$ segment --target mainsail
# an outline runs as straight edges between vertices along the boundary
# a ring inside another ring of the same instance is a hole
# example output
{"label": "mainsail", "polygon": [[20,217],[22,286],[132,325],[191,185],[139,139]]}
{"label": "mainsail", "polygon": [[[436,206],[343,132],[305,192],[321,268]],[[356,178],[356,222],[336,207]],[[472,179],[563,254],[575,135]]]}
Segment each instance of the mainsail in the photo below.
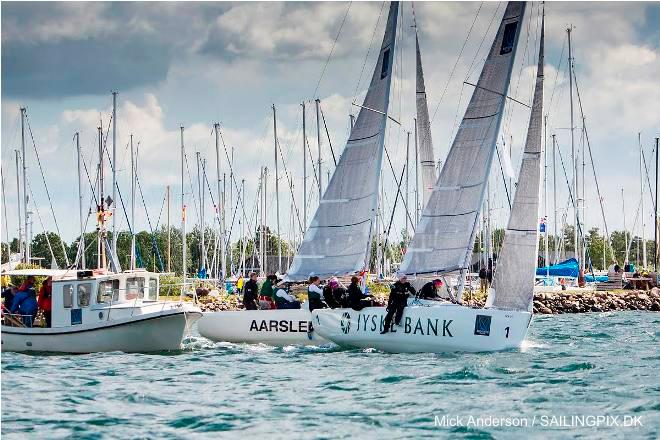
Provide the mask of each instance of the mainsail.
{"label": "mainsail", "polygon": [[400,271],[407,274],[444,273],[467,268],[472,250],[479,211],[483,203],[485,188],[491,166],[508,88],[525,7],[525,2],[509,2],[503,18],[473,94],[437,182],[422,215],[414,236],[401,265]]}
{"label": "mainsail", "polygon": [[417,34],[416,35],[416,102],[417,126],[419,145],[420,162],[422,170],[423,200],[423,205],[425,207],[431,195],[436,181],[435,162],[434,158],[427,101],[419,42]]}
{"label": "mainsail", "polygon": [[346,145],[323,197],[287,274],[286,278],[291,281],[302,281],[313,275],[324,277],[357,273],[365,267],[369,249],[372,226],[376,216],[379,181],[383,152],[393,64],[398,10],[398,2],[391,2],[383,41],[370,85]]}
{"label": "mainsail", "polygon": [[543,89],[544,39],[544,23],[542,20],[537,75],[528,132],[515,195],[509,220],[494,276],[493,287],[489,294],[488,304],[501,309],[531,310],[539,242],[539,206],[541,179]]}

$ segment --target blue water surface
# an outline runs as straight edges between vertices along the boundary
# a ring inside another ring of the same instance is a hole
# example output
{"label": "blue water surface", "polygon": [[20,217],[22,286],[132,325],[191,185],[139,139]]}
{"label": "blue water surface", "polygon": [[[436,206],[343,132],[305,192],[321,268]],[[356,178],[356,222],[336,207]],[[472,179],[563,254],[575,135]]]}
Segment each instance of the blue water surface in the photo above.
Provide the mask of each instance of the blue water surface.
{"label": "blue water surface", "polygon": [[[2,352],[2,439],[35,438],[320,438],[570,438],[660,438],[660,314],[648,312],[618,312],[597,314],[536,316],[522,350],[487,354],[390,354],[369,350],[346,350],[335,347],[274,347],[211,343],[195,333],[186,340],[182,352],[163,354],[30,355]],[[597,415],[611,418],[596,423]],[[638,426],[623,426],[625,420]]]}

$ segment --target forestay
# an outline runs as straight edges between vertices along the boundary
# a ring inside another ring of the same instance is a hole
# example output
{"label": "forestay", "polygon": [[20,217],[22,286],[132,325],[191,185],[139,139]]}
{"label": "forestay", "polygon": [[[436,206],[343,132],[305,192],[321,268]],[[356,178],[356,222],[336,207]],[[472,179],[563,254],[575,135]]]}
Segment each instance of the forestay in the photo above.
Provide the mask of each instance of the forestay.
{"label": "forestay", "polygon": [[418,133],[420,162],[422,170],[423,198],[423,206],[426,205],[432,193],[436,181],[435,162],[434,158],[427,101],[418,36],[416,34],[416,99],[417,129]]}
{"label": "forestay", "polygon": [[493,157],[508,88],[525,7],[525,2],[509,2],[465,114],[437,182],[423,213],[415,234],[402,263],[400,271],[407,274],[441,273],[455,271],[466,268],[473,244],[479,210],[483,203],[486,185]]}
{"label": "forestay", "polygon": [[398,2],[391,2],[383,41],[370,85],[361,108],[346,145],[323,197],[287,274],[287,279],[291,281],[301,281],[312,275],[324,277],[354,273],[364,269],[370,241],[371,232],[376,212],[379,181],[389,100],[397,24]]}
{"label": "forestay", "polygon": [[489,294],[488,304],[501,309],[531,310],[539,242],[539,205],[541,182],[542,126],[543,99],[544,25],[542,21],[537,74],[532,108],[525,147],[512,209],[494,276],[493,287]]}

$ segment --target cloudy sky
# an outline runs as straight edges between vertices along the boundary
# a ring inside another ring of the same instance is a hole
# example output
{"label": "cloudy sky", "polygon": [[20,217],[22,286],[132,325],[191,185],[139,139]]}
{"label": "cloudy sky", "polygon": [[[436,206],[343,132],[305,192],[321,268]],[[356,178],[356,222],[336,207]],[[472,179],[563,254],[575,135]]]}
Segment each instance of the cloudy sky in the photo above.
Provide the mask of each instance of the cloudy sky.
{"label": "cloudy sky", "polygon": [[[139,146],[140,177],[152,223],[158,220],[167,184],[172,185],[172,221],[177,223],[180,206],[179,125],[184,125],[190,176],[186,175],[188,205],[193,205],[190,182],[196,183],[196,151],[208,160],[209,177],[215,182],[215,155],[212,124],[219,121],[226,146],[234,149],[236,181],[246,180],[247,216],[253,212],[260,166],[271,169],[269,189],[273,189],[274,150],[271,105],[277,108],[278,136],[298,206],[302,205],[302,101],[307,101],[308,141],[316,153],[316,124],[312,100],[320,97],[335,154],[340,154],[348,134],[351,103],[362,98],[382,36],[387,10],[381,2],[359,3],[193,3],[35,3],[23,2],[2,4],[2,167],[10,238],[17,233],[14,150],[20,146],[19,107],[25,106],[62,234],[69,240],[77,234],[77,183],[74,133],[78,130],[87,167],[97,160],[96,131],[100,117],[107,128],[111,107],[111,90],[118,90],[118,174],[125,201],[129,196],[130,157],[126,148],[131,132]],[[660,5],[651,3],[547,2],[546,7],[546,107],[549,134],[555,133],[565,161],[570,151],[566,29],[572,23],[575,69],[610,230],[623,228],[621,188],[626,188],[627,225],[630,229],[639,200],[639,162],[638,131],[649,162],[655,137],[660,135],[660,26]],[[421,2],[414,5],[423,58],[436,159],[444,159],[472,90],[462,82],[475,82],[505,6],[504,2]],[[414,103],[414,29],[411,3],[402,3],[390,113],[403,125],[390,124],[386,144],[398,173],[405,162],[406,131],[413,131]],[[530,103],[539,36],[539,3],[529,3],[509,94],[521,102]],[[530,110],[510,100],[503,126],[503,137],[511,151],[513,168],[517,171]],[[31,139],[27,145],[28,176],[36,204],[47,230],[55,230]],[[503,225],[509,213],[497,160],[492,175],[494,218]],[[589,161],[585,180],[588,227],[602,225]],[[291,231],[290,196],[287,177],[282,169],[280,181],[283,231]],[[384,163],[385,211],[389,217],[395,194],[392,173]],[[324,174],[334,166],[325,133],[322,140]],[[563,174],[558,174],[558,203],[563,211],[568,195]],[[275,196],[268,191],[269,224],[275,228]],[[651,236],[650,196],[646,194],[647,236]],[[319,198],[310,181],[310,217]],[[138,229],[149,228],[142,208],[138,210]],[[396,214],[394,231],[404,226],[403,214]],[[576,130],[576,146],[582,151],[582,130]],[[35,217],[34,234],[43,229]],[[229,173],[229,164],[222,160],[222,172]],[[582,125],[576,103],[576,127]],[[213,212],[208,194],[206,211]],[[121,214],[120,228],[127,228]]]}

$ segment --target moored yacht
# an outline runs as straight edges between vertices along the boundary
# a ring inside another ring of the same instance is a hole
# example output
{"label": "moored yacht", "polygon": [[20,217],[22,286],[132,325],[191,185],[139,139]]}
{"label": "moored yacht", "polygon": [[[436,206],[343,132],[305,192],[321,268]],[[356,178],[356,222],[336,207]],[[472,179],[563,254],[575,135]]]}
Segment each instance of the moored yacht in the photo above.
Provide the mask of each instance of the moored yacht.
{"label": "moored yacht", "polygon": [[145,270],[136,270],[113,273],[102,270],[61,270],[25,269],[6,272],[2,275],[23,276],[52,276],[52,325],[48,328],[28,325],[31,320],[15,314],[3,314],[2,333],[2,351],[81,353],[116,351],[131,352],[154,352],[179,349],[186,333],[194,322],[202,316],[200,309],[190,303],[174,301],[162,301],[159,297],[159,275]]}

